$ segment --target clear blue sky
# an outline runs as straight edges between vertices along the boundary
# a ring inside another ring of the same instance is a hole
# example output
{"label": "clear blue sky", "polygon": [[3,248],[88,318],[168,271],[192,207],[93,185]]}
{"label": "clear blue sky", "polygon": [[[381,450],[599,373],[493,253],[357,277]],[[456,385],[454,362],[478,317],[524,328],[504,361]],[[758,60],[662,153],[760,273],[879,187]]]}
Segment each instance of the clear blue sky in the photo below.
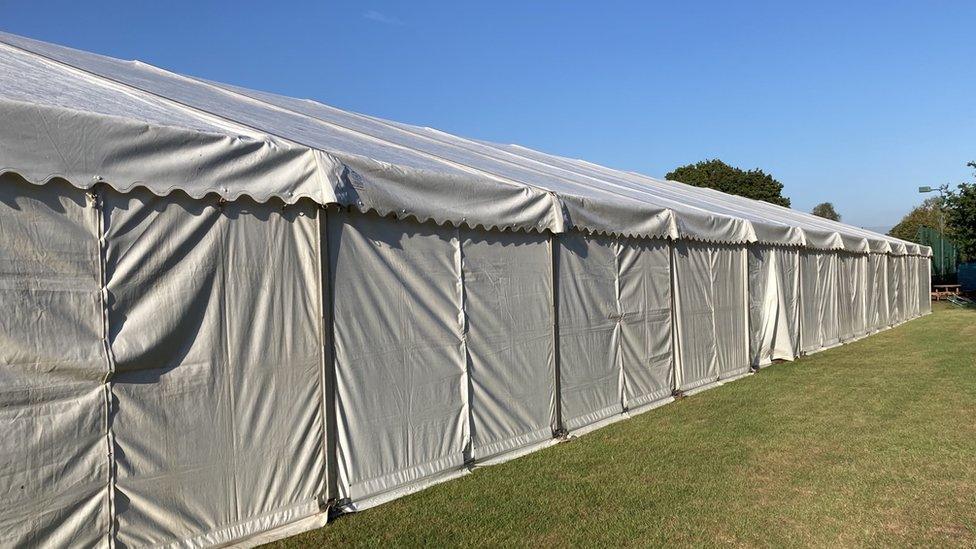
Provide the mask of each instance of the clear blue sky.
{"label": "clear blue sky", "polygon": [[833,201],[846,222],[886,230],[920,200],[916,186],[961,181],[971,175],[964,162],[976,159],[976,2],[808,2],[804,7],[792,2],[481,2],[305,2],[285,6],[283,2],[49,2],[0,0],[0,30],[128,59],[138,59],[176,71],[288,95],[312,98],[343,108],[489,140],[515,143],[660,177],[677,165],[715,157],[744,168],[761,167],[783,182],[795,208],[807,210],[820,201]]}

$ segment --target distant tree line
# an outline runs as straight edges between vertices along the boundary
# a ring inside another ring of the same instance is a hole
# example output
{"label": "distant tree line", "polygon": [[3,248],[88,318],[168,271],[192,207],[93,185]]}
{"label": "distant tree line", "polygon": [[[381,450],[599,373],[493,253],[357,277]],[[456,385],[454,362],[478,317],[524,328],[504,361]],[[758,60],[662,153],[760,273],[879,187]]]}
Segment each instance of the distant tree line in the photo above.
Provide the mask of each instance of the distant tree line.
{"label": "distant tree line", "polygon": [[[940,218],[944,215],[946,235],[954,241],[960,250],[963,260],[976,260],[976,182],[965,182],[952,189],[947,185],[941,186],[941,196],[928,198],[910,212],[890,231],[889,235],[905,240],[918,242],[920,227],[940,228]],[[790,199],[783,195],[783,184],[760,169],[744,170],[730,165],[718,159],[710,159],[679,167],[666,174],[667,179],[695,186],[709,188],[790,208]],[[824,202],[814,207],[811,213],[820,217],[840,222],[841,217],[831,202]],[[976,160],[967,164],[976,171]]]}
{"label": "distant tree line", "polygon": [[832,203],[828,202],[823,202],[814,207],[811,213],[819,217],[835,221],[841,221],[841,216],[835,209]]}
{"label": "distant tree line", "polygon": [[745,170],[731,166],[718,159],[711,159],[679,167],[665,175],[667,179],[684,183],[695,186],[715,189],[727,193],[764,201],[786,207],[790,207],[790,199],[782,195],[783,185],[770,175],[759,169]]}
{"label": "distant tree line", "polygon": [[[769,174],[758,168],[747,170],[732,166],[719,159],[710,159],[679,167],[666,174],[667,179],[695,186],[715,189],[724,192],[787,207],[791,206],[790,198],[783,195],[783,184]],[[815,215],[840,222],[840,216],[831,203],[825,202],[816,206],[811,213]]]}

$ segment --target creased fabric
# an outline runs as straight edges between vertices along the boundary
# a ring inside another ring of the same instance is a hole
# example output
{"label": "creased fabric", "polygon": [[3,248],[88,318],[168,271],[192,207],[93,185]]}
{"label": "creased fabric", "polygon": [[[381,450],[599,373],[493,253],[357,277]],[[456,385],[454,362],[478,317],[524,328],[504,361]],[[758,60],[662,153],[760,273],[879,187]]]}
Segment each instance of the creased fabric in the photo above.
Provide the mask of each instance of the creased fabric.
{"label": "creased fabric", "polygon": [[867,259],[866,285],[867,289],[866,302],[867,316],[866,321],[868,329],[873,333],[889,325],[889,316],[887,255],[878,253],[870,253]]}
{"label": "creased fabric", "polygon": [[4,122],[0,137],[0,173],[16,172],[37,185],[54,178],[64,178],[77,187],[86,189],[98,184],[106,184],[121,192],[144,186],[160,197],[177,190],[199,199],[211,193],[232,201],[245,195],[263,203],[274,197],[290,204],[305,197],[324,204],[337,202],[334,186],[339,186],[339,162],[318,151],[292,146],[274,139],[192,131],[177,127],[154,125],[128,119],[22,102],[7,101],[0,98],[0,109]]}
{"label": "creased fabric", "polygon": [[918,256],[908,256],[906,259],[906,273],[907,277],[906,305],[908,318],[915,318],[921,314],[920,299],[922,295],[919,276],[919,264],[922,258]]}
{"label": "creased fabric", "polygon": [[226,204],[175,197],[161,198],[145,190],[122,195],[105,189],[102,196],[106,229],[111,346],[117,366],[112,388],[116,404],[112,425],[117,455],[116,512],[120,545],[198,545],[193,540],[206,539],[208,544],[223,543],[316,513],[324,482],[323,423],[321,402],[320,281],[317,252],[317,209],[309,202],[283,208],[244,200]]}
{"label": "creased fabric", "polygon": [[806,353],[833,346],[840,342],[838,312],[838,254],[824,251],[803,250],[800,257],[801,279],[801,319],[801,350]]}
{"label": "creased fabric", "polygon": [[620,356],[623,378],[623,403],[629,409],[649,404],[670,396],[674,387],[674,356],[672,344],[672,330],[670,268],[670,252],[667,240],[619,239],[617,253],[620,332]]}
{"label": "creased fabric", "polygon": [[362,500],[462,465],[468,436],[466,360],[462,344],[461,310],[461,277],[456,229],[428,224],[405,223],[372,215],[330,211],[328,220],[330,267],[334,295],[342,297],[334,303],[335,359],[337,394],[339,472],[340,488],[346,498]]}
{"label": "creased fabric", "polygon": [[750,364],[749,356],[747,276],[747,259],[745,246],[711,244],[679,241],[674,246],[674,271],[678,356],[678,389],[688,390],[748,371]]}
{"label": "creased fabric", "polygon": [[890,255],[886,257],[887,269],[887,278],[888,284],[887,291],[887,295],[889,314],[889,325],[893,325],[898,324],[904,320],[905,307],[904,290],[905,280],[904,263],[901,256],[892,256]]}
{"label": "creased fabric", "polygon": [[852,254],[853,261],[848,264],[855,294],[852,306],[854,309],[854,334],[857,338],[862,337],[868,333],[869,329],[867,323],[867,283],[868,258],[866,254]]}
{"label": "creased fabric", "polygon": [[865,331],[866,303],[865,304],[866,286],[867,256],[863,254],[838,253],[837,260],[836,295],[837,299],[836,315],[839,340],[848,341],[864,335]]}
{"label": "creased fabric", "polygon": [[469,357],[471,400],[471,433],[472,457],[481,459],[537,443],[552,437],[555,408],[555,362],[554,358],[552,263],[548,236],[462,230],[461,237],[467,350]]}
{"label": "creased fabric", "polygon": [[598,237],[573,232],[559,236],[559,333],[561,396],[563,426],[570,430],[581,428],[629,409],[647,405],[670,396],[674,388],[674,362],[672,344],[670,269],[670,253],[667,241]]}
{"label": "creased fabric", "polygon": [[104,351],[97,220],[95,205],[84,192],[58,181],[40,188],[10,174],[0,176],[0,381],[0,546],[107,546],[109,522],[107,404],[103,382],[109,369]]}
{"label": "creased fabric", "polygon": [[799,250],[790,248],[756,245],[749,248],[749,319],[751,365],[764,366],[775,360],[793,360],[799,353]]}
{"label": "creased fabric", "polygon": [[562,417],[564,427],[570,431],[622,412],[621,392],[622,386],[619,352],[620,325],[618,321],[617,272],[616,245],[614,239],[606,237],[593,237],[575,231],[560,236],[558,256],[559,340]]}

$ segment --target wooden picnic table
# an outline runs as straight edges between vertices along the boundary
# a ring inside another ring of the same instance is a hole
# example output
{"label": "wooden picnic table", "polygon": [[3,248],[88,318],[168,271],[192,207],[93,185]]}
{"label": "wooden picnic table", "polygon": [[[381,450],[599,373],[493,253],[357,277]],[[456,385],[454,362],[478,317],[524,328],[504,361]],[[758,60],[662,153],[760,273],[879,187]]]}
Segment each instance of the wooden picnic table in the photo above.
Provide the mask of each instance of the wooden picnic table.
{"label": "wooden picnic table", "polygon": [[961,285],[957,284],[938,284],[933,285],[934,291],[932,292],[932,296],[936,301],[946,298],[950,295],[961,295]]}

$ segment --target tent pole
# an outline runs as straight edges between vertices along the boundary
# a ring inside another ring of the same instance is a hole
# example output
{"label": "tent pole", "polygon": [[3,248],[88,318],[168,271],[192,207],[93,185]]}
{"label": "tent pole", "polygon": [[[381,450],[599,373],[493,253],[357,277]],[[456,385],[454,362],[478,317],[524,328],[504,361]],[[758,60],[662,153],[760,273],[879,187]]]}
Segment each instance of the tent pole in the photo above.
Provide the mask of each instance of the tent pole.
{"label": "tent pole", "polygon": [[96,232],[96,243],[98,248],[99,294],[98,304],[102,319],[102,336],[103,350],[106,361],[106,370],[103,380],[103,391],[105,407],[105,422],[104,426],[108,465],[107,489],[108,493],[107,510],[109,517],[108,528],[106,533],[108,547],[112,548],[116,547],[117,525],[116,485],[118,472],[116,450],[113,428],[115,410],[113,392],[113,378],[116,371],[115,357],[111,344],[111,325],[108,288],[108,250],[107,233],[108,225],[105,214],[104,201],[97,187],[93,187],[87,196],[93,210]]}
{"label": "tent pole", "polygon": [[669,252],[669,277],[670,293],[671,315],[670,313],[671,323],[672,387],[672,395],[676,398],[680,398],[682,395],[680,388],[681,381],[680,376],[680,367],[681,367],[678,330],[677,300],[676,295],[677,289],[675,263],[675,240],[669,236],[668,240]]}
{"label": "tent pole", "polygon": [[464,463],[468,466],[472,465],[474,461],[473,434],[474,430],[473,401],[474,392],[471,371],[471,356],[467,340],[468,330],[467,301],[464,271],[464,255],[462,230],[459,225],[454,231],[455,249],[455,262],[458,290],[458,326],[460,343],[463,353],[463,368],[465,399],[465,429],[466,433],[462,451]]}
{"label": "tent pole", "polygon": [[566,434],[566,430],[563,424],[561,405],[561,375],[559,333],[559,253],[560,245],[558,235],[550,232],[549,243],[552,290],[551,312],[552,316],[552,330],[554,386],[554,392],[553,401],[554,405],[552,430],[554,438],[563,438]]}
{"label": "tent pole", "polygon": [[320,342],[323,362],[321,372],[322,378],[321,407],[323,418],[323,448],[326,471],[325,492],[320,502],[320,509],[329,512],[338,504],[338,467],[336,407],[336,377],[334,335],[334,283],[330,266],[331,258],[328,235],[328,207],[323,207],[319,210],[318,225],[320,288],[321,293],[320,302]]}

